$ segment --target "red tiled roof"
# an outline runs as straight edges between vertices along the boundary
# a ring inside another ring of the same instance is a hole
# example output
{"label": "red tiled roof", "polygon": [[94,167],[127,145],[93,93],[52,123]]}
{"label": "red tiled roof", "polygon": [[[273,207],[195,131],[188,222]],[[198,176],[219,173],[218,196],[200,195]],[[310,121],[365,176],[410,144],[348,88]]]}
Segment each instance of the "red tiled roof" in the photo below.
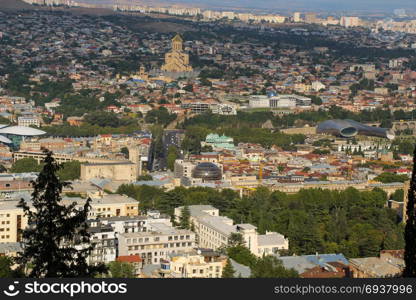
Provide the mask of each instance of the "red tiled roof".
{"label": "red tiled roof", "polygon": [[115,259],[119,262],[123,262],[132,263],[142,262],[142,260],[140,256],[138,255],[132,255],[128,256],[120,256]]}

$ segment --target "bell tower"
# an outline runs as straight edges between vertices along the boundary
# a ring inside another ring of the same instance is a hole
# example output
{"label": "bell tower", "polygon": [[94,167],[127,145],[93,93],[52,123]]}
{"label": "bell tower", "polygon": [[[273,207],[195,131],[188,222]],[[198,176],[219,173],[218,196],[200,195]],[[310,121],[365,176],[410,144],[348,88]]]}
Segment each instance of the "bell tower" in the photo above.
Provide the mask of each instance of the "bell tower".
{"label": "bell tower", "polygon": [[172,40],[172,50],[175,51],[181,52],[183,49],[183,40],[179,34],[177,34]]}

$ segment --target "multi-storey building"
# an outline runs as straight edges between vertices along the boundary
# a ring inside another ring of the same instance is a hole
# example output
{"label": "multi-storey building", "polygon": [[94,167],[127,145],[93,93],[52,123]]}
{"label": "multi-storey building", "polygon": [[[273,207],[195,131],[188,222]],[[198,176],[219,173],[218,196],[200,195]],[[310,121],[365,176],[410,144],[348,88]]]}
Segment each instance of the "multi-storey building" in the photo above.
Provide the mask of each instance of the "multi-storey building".
{"label": "multi-storey building", "polygon": [[[219,210],[209,205],[194,205],[189,207],[191,216],[190,221],[197,235],[197,242],[200,247],[213,249],[215,250],[227,246],[233,234],[241,234],[247,248],[255,255],[259,256],[278,253],[281,250],[287,250],[289,247],[289,241],[281,234],[274,232],[268,232],[264,235],[258,234],[256,227],[250,224],[234,224],[230,218],[219,215]],[[174,213],[177,220],[180,218],[183,207],[177,207]]]}
{"label": "multi-storey building", "polygon": [[123,233],[119,235],[118,239],[119,241],[119,255],[123,256],[130,255],[139,255],[143,260],[143,264],[156,264],[160,263],[162,259],[167,259],[170,254],[174,253],[190,251],[195,247],[195,233],[189,230],[182,230],[173,228],[162,223],[154,223],[150,226],[152,231],[146,232]]}
{"label": "multi-storey building", "polygon": [[23,126],[28,127],[33,126],[40,127],[40,122],[39,118],[31,116],[21,116],[23,117],[18,117],[18,126]]}
{"label": "multi-storey building", "polygon": [[[139,215],[139,210],[138,206],[139,202],[134,199],[121,195],[106,195],[100,198],[93,198],[91,204],[91,209],[88,215],[88,219],[94,219],[98,217],[133,216]],[[22,208],[17,208],[18,200],[6,200],[0,202],[0,243],[11,242],[16,242],[20,241],[20,233],[27,225],[27,218],[24,214]],[[71,197],[63,198],[62,203],[68,205],[76,201],[78,207],[83,207],[85,203],[86,199]],[[31,201],[29,200],[27,205],[31,206]]]}

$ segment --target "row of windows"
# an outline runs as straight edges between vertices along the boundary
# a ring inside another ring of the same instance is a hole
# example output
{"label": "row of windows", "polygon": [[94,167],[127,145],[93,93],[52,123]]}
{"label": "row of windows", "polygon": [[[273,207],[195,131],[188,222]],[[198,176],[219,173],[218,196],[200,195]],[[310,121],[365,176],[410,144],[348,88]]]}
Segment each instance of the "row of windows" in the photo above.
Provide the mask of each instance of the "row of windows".
{"label": "row of windows", "polygon": [[10,231],[10,228],[0,228],[0,232],[6,231]]}
{"label": "row of windows", "polygon": [[102,212],[106,211],[110,211],[112,209],[110,208],[101,208],[103,209],[99,208],[96,210],[99,212],[104,211]]}
{"label": "row of windows", "polygon": [[1,239],[8,239],[11,237],[8,235],[1,235]]}
{"label": "row of windows", "polygon": [[[139,243],[148,242],[151,240],[148,238],[133,238],[131,239],[126,239],[126,243],[129,244],[134,244]],[[191,238],[190,235],[185,235],[187,236],[182,235],[180,236],[170,236],[168,237],[168,241],[169,241],[176,240],[174,241],[181,240],[188,240]],[[154,237],[153,240],[154,242],[158,242],[160,241],[160,237]]]}
{"label": "row of windows", "polygon": [[10,214],[0,214],[0,218],[7,217],[7,218],[10,217]]}
{"label": "row of windows", "polygon": [[93,256],[95,254],[113,254],[115,253],[115,249],[111,249],[113,248],[109,249],[94,249],[92,252]]}
{"label": "row of windows", "polygon": [[10,224],[10,221],[1,221],[2,226],[3,225],[6,224]]}
{"label": "row of windows", "polygon": [[[192,246],[192,242],[184,242],[180,243],[175,243],[163,244],[163,248],[168,248],[181,247]],[[147,249],[151,249],[150,245],[138,245],[134,246],[128,246],[128,251],[137,250],[142,249],[140,250]],[[154,248],[161,248],[162,245],[155,245],[153,246],[160,246]]]}
{"label": "row of windows", "polygon": [[168,237],[168,241],[170,241],[175,240],[175,241],[179,239],[179,240],[183,240],[186,239],[186,240],[190,239],[190,235],[185,235],[187,236],[180,235],[182,236],[170,236]]}
{"label": "row of windows", "polygon": [[[134,244],[138,243],[149,242],[150,239],[148,238],[134,238],[132,239],[127,239],[126,242],[128,244]],[[155,241],[159,241],[159,237],[156,237],[152,240]]]}

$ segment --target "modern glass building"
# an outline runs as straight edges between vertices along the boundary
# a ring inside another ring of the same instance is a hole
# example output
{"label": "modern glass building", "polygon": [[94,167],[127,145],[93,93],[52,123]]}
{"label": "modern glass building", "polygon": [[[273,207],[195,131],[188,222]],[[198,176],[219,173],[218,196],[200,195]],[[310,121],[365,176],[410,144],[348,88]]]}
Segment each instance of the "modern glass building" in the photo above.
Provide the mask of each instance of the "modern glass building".
{"label": "modern glass building", "polygon": [[193,178],[200,178],[205,181],[221,180],[222,176],[222,173],[220,168],[216,165],[212,163],[207,162],[203,162],[203,163],[198,164],[194,169],[192,174]]}
{"label": "modern glass building", "polygon": [[333,119],[335,120],[328,120],[321,123],[317,126],[317,133],[329,134],[340,137],[349,138],[359,135],[372,136],[390,139],[394,139],[395,137],[394,133],[390,129],[386,128],[374,127],[362,124],[356,121],[347,119],[348,120]]}
{"label": "modern glass building", "polygon": [[46,132],[31,127],[19,126],[0,125],[0,142],[6,144],[12,148],[12,149],[16,150],[19,148],[21,141],[25,138],[23,137],[32,136],[39,136],[45,134]]}

